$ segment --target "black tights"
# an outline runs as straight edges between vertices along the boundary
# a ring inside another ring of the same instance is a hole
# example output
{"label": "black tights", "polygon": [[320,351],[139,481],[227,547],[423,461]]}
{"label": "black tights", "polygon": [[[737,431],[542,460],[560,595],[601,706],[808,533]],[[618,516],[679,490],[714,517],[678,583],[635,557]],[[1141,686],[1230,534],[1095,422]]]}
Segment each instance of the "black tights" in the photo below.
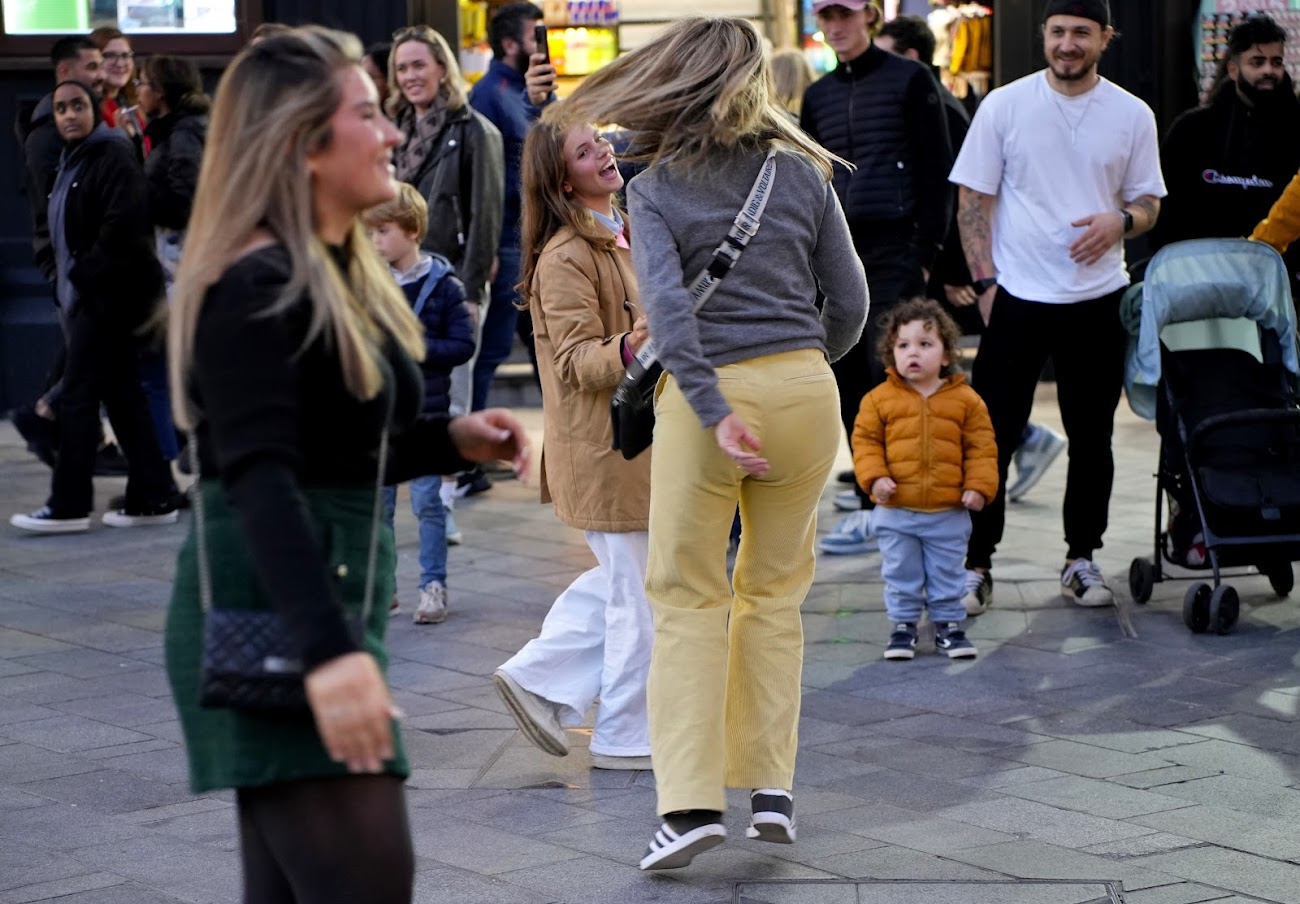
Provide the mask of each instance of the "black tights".
{"label": "black tights", "polygon": [[366,775],[304,780],[239,791],[237,795],[244,879],[244,904],[340,904],[363,901],[369,904],[410,904],[413,887],[414,859],[402,782],[398,777]]}

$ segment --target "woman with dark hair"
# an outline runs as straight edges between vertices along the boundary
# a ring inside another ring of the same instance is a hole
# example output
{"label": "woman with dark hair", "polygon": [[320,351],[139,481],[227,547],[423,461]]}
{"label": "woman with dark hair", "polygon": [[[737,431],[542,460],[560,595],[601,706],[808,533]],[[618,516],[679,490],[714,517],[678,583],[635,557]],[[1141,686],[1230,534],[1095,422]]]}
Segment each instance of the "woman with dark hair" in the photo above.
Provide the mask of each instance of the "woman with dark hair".
{"label": "woman with dark hair", "polygon": [[381,109],[385,108],[391,90],[388,80],[388,61],[392,46],[391,42],[377,42],[367,46],[362,62],[362,67],[371,78],[374,83],[379,94]]}
{"label": "woman with dark hair", "polygon": [[66,359],[60,407],[60,444],[47,505],[35,512],[12,516],[12,525],[32,532],[69,533],[88,530],[93,503],[93,468],[100,437],[99,411],[102,402],[129,467],[124,507],[105,513],[104,524],[122,527],[175,523],[177,517],[174,481],[159,449],[139,377],[137,332],[163,293],[161,272],[155,256],[143,175],[130,141],[99,119],[99,99],[81,82],[62,82],[53,94],[55,122],[65,146],[49,203],[50,260],[42,262],[56,271],[56,292],[65,331]]}

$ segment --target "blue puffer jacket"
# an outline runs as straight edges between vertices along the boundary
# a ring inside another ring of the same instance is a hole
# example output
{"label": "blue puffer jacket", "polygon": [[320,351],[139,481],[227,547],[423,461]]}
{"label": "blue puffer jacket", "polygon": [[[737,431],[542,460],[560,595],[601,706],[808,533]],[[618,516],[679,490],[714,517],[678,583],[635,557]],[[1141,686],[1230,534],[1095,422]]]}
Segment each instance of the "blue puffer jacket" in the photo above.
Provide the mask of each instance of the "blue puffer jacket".
{"label": "blue puffer jacket", "polygon": [[475,350],[474,329],[466,303],[465,286],[454,273],[449,261],[440,255],[426,255],[431,265],[426,276],[401,285],[425,330],[426,356],[421,365],[424,376],[424,397],[421,413],[425,415],[449,413],[451,372],[457,366],[471,360]]}

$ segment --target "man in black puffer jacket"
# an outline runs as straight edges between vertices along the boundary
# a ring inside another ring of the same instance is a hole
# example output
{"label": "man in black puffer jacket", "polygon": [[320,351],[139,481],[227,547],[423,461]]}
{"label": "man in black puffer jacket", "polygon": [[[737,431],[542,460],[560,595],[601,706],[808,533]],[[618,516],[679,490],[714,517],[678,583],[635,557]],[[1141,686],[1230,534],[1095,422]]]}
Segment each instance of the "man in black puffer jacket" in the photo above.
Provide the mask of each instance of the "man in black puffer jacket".
{"label": "man in black puffer jacket", "polygon": [[[882,51],[871,40],[883,17],[874,0],[819,0],[812,6],[819,25],[840,64],[806,90],[800,124],[811,136],[829,150],[857,166],[855,170],[837,166],[834,184],[867,276],[871,297],[867,326],[859,345],[833,366],[841,398],[841,416],[849,436],[864,394],[885,380],[885,365],[876,353],[881,320],[899,300],[922,295],[950,227],[954,195],[947,180],[954,158],[939,84],[923,64]],[[856,512],[819,545],[825,554],[851,554],[873,550],[868,518]],[[870,506],[865,493],[858,489],[864,508]]]}
{"label": "man in black puffer jacket", "polygon": [[[1286,32],[1267,15],[1257,15],[1236,26],[1229,35],[1225,77],[1207,106],[1195,108],[1182,114],[1171,127],[1162,145],[1161,161],[1169,192],[1151,241],[1157,249],[1172,242],[1195,238],[1248,236],[1280,196],[1300,165],[1300,105],[1284,63]],[[1294,275],[1300,267],[1300,248],[1287,254],[1288,268]]]}

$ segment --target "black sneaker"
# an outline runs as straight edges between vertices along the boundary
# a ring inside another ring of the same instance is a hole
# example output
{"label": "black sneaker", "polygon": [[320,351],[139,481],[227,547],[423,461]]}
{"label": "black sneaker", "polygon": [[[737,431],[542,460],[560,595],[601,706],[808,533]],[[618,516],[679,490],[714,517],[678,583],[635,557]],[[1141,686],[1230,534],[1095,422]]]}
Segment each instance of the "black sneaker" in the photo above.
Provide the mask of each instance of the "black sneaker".
{"label": "black sneaker", "polygon": [[128,464],[126,458],[115,443],[110,442],[99,448],[95,458],[93,472],[95,476],[118,476],[128,476]]}
{"label": "black sneaker", "polygon": [[937,650],[944,653],[951,659],[972,659],[978,655],[976,648],[968,638],[958,622],[937,623],[935,627],[936,631],[935,645]]}
{"label": "black sneaker", "polygon": [[993,595],[993,580],[990,573],[967,569],[966,574],[965,594],[962,601],[969,617],[983,614],[992,605]]}
{"label": "black sneaker", "polygon": [[746,831],[746,837],[772,843],[791,844],[796,840],[792,795],[787,791],[780,789],[758,789],[751,792],[751,804],[752,812],[751,825]]}
{"label": "black sneaker", "polygon": [[694,857],[723,843],[726,837],[726,829],[721,820],[721,813],[716,811],[692,810],[666,815],[662,825],[651,840],[646,853],[638,864],[642,871],[682,868],[690,864]]}
{"label": "black sneaker", "polygon": [[456,487],[454,493],[456,498],[476,495],[490,490],[493,484],[480,465],[473,469],[460,473],[457,477]]}
{"label": "black sneaker", "polygon": [[156,505],[136,508],[120,508],[107,511],[102,517],[102,521],[106,526],[123,528],[168,525],[176,523],[179,517],[178,507],[173,499]]}
{"label": "black sneaker", "polygon": [[846,470],[838,473],[836,479],[838,483],[852,485],[856,485],[856,476],[854,470]]}
{"label": "black sneaker", "polygon": [[916,623],[897,623],[884,653],[884,658],[888,660],[910,660],[914,658],[918,636]]}
{"label": "black sneaker", "polygon": [[[189,491],[176,489],[170,499],[170,503],[180,510],[188,510],[192,504]],[[127,508],[127,498],[125,494],[120,494],[109,498],[107,507],[109,511]]]}

